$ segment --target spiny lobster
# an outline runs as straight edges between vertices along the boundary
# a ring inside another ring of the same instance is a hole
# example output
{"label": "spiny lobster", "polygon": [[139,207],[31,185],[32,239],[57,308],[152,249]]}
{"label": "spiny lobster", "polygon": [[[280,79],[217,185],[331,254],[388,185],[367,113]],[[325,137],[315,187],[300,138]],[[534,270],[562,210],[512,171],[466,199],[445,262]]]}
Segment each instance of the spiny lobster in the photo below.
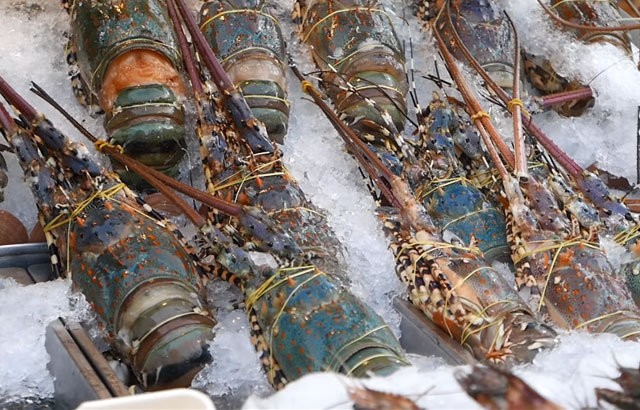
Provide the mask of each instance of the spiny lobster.
{"label": "spiny lobster", "polygon": [[[547,189],[528,172],[523,135],[521,128],[521,104],[509,104],[514,120],[515,156],[510,152],[462,77],[453,57],[438,32],[434,30],[434,35],[449,70],[465,100],[471,113],[485,113],[475,116],[475,123],[480,132],[488,151],[502,178],[512,255],[517,270],[516,277],[519,285],[531,287],[533,295],[540,294],[537,302],[539,312],[544,306],[551,320],[559,326],[571,329],[584,328],[593,332],[612,332],[623,338],[639,338],[640,318],[637,307],[621,280],[614,272],[603,251],[587,237],[565,228],[571,225]],[[513,80],[513,101],[519,101],[519,81]],[[508,172],[499,155],[504,157],[507,163],[513,170],[513,175]],[[514,67],[519,67],[519,55],[515,52]],[[487,81],[488,74],[483,72],[483,78]],[[540,194],[545,194],[542,201]]]}
{"label": "spiny lobster", "polygon": [[[407,287],[410,299],[425,315],[457,341],[471,350],[478,359],[506,364],[531,360],[538,350],[552,345],[555,334],[550,328],[538,323],[512,286],[484,260],[479,250],[443,240],[443,232],[433,222],[412,192],[412,187],[388,170],[379,157],[381,149],[372,150],[343,122],[332,111],[309,81],[303,80],[303,88],[321,108],[345,140],[349,148],[386,198],[394,208],[380,207],[379,214],[392,241],[391,248],[397,259],[396,273]],[[443,115],[441,111],[435,110],[431,114],[436,117]],[[406,161],[404,169],[417,165]],[[429,129],[426,125],[421,132],[429,133]],[[430,136],[425,136],[424,141],[431,141]],[[384,155],[393,155],[390,149]]]}
{"label": "spiny lobster", "polygon": [[0,79],[0,93],[19,110],[21,117],[16,123],[0,105],[0,122],[6,138],[17,155],[27,182],[35,198],[51,255],[51,262],[57,274],[70,278],[75,288],[82,292],[104,322],[120,357],[130,364],[143,387],[150,390],[189,385],[192,378],[211,358],[207,349],[215,321],[202,302],[202,286],[193,261],[183,246],[176,230],[123,183],[94,159],[84,145],[72,142],[12,89],[4,79]]}

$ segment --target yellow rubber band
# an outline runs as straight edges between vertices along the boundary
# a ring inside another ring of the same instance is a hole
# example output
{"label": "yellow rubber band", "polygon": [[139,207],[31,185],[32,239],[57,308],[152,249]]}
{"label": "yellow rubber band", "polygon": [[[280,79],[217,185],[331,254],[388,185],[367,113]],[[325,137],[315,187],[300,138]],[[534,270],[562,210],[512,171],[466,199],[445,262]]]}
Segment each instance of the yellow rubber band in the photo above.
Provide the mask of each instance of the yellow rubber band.
{"label": "yellow rubber band", "polygon": [[478,119],[486,118],[490,118],[490,114],[485,111],[479,111],[471,116],[471,120],[474,121]]}
{"label": "yellow rubber band", "polygon": [[[242,169],[220,181],[215,184],[211,183],[207,183],[207,191],[212,194],[214,194],[223,189],[237,186],[237,189],[234,200],[237,201],[238,195],[240,195],[242,188],[246,182],[256,179],[274,176],[282,176],[286,177],[289,174],[285,166],[278,159],[262,164],[251,172],[246,172],[246,169]],[[258,172],[278,166],[279,164],[281,171],[276,171],[260,173]]]}
{"label": "yellow rubber band", "polygon": [[[460,344],[464,344],[472,336],[483,331],[485,329],[494,325],[498,325],[504,322],[504,313],[497,317],[489,316],[486,312],[493,307],[501,304],[508,305],[513,305],[517,304],[513,300],[503,299],[494,302],[484,307],[479,311],[470,311],[480,317],[488,323],[475,329],[470,328],[475,325],[471,322],[470,322],[465,326],[461,335]],[[495,339],[491,345],[491,346],[495,346]]]}
{"label": "yellow rubber band", "polygon": [[315,23],[307,32],[302,42],[307,42],[309,37],[314,30],[327,19],[331,18],[335,15],[343,13],[347,13],[353,11],[367,11],[372,13],[375,12],[380,13],[384,15],[390,19],[389,15],[387,14],[385,10],[362,7],[354,7],[350,8],[347,8],[334,11],[325,16]]}
{"label": "yellow rubber band", "polygon": [[284,65],[282,61],[278,58],[275,52],[270,49],[263,47],[259,47],[256,46],[252,47],[247,47],[230,54],[219,61],[223,65],[229,61],[235,58],[244,54],[255,54],[254,52],[258,51],[262,54],[266,54],[270,56],[278,65],[284,69]]}
{"label": "yellow rubber band", "polygon": [[[318,271],[313,277],[324,274],[323,272],[316,269],[314,265],[309,265],[305,266],[278,269],[277,272],[260,285],[256,290],[246,297],[245,302],[246,308],[248,310],[254,307],[258,300],[271,290],[276,288],[283,283],[287,282],[291,279],[296,277],[310,273],[316,270]],[[290,274],[285,275],[279,280],[276,281],[277,278],[288,271],[296,271]]]}
{"label": "yellow rubber band", "polygon": [[[428,196],[442,188],[452,185],[456,183],[467,183],[473,185],[471,181],[465,177],[455,177],[453,178],[432,179],[430,182],[419,189],[416,195],[420,201],[421,201]],[[423,191],[433,185],[435,185],[434,187],[426,191]]]}
{"label": "yellow rubber band", "polygon": [[79,203],[77,207],[71,212],[67,218],[63,219],[64,215],[63,213],[59,214],[43,227],[44,232],[48,232],[61,226],[72,223],[84,209],[92,203],[96,198],[110,198],[127,186],[123,183],[119,183],[103,191],[95,191],[90,197]]}
{"label": "yellow rubber band", "polygon": [[246,94],[248,95],[243,95],[245,99],[266,99],[275,100],[280,102],[284,104],[288,107],[290,107],[290,103],[288,100],[278,97],[269,95],[251,94]]}
{"label": "yellow rubber band", "polygon": [[627,243],[640,236],[639,229],[640,231],[640,226],[634,224],[634,226],[615,235],[613,239],[617,243],[622,246],[626,246]]}
{"label": "yellow rubber band", "polygon": [[314,88],[313,84],[309,81],[307,80],[303,80],[301,83],[301,87],[303,92],[307,94],[311,94],[309,90],[313,90]]}
{"label": "yellow rubber band", "polygon": [[[548,251],[556,250],[571,246],[579,245],[583,245],[593,249],[599,249],[598,245],[594,243],[577,239],[575,240],[560,241],[550,245],[544,246],[538,249],[526,252],[520,256],[515,259],[514,262],[516,264],[520,262],[525,258],[530,257],[536,254]],[[533,241],[530,243],[543,243],[547,241]]]}
{"label": "yellow rubber band", "polygon": [[268,18],[272,20],[277,27],[279,27],[279,21],[272,16],[271,15],[261,11],[252,9],[235,9],[233,10],[229,10],[221,12],[211,17],[204,22],[200,26],[200,30],[203,31],[206,27],[208,25],[213,21],[219,18],[229,14],[254,13]]}
{"label": "yellow rubber band", "polygon": [[94,144],[95,148],[100,152],[104,152],[105,147],[106,148],[111,148],[116,149],[119,153],[124,153],[124,150],[122,146],[112,144],[105,140],[97,140]]}
{"label": "yellow rubber band", "polygon": [[515,98],[508,101],[507,106],[508,110],[511,111],[513,110],[515,106],[519,106],[524,112],[524,104],[522,100],[517,98]]}

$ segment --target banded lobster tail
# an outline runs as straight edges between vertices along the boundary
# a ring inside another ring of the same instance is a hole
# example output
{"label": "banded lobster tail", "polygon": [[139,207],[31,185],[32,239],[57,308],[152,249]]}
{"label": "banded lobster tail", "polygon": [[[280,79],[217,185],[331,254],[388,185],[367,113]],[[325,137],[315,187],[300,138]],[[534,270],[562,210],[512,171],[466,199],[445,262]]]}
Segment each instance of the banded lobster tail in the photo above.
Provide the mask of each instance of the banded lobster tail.
{"label": "banded lobster tail", "polygon": [[92,158],[84,145],[72,142],[16,93],[4,80],[0,78],[0,92],[18,109],[25,120],[17,127],[2,106],[0,113],[5,136],[15,151],[36,201],[47,240],[52,253],[52,263],[58,274],[69,277],[75,288],[84,294],[106,326],[117,354],[130,365],[144,389],[149,390],[189,386],[193,377],[211,359],[207,347],[215,322],[203,303],[201,282],[192,259],[168,225],[147,205],[113,174],[109,172]]}
{"label": "banded lobster tail", "polygon": [[[587,237],[568,229],[562,230],[551,229],[542,223],[547,219],[567,218],[559,209],[551,194],[544,196],[549,200],[539,201],[538,194],[546,192],[546,187],[528,173],[523,136],[520,125],[520,105],[510,104],[515,126],[515,156],[511,153],[495,130],[491,126],[486,127],[477,116],[475,121],[494,163],[498,169],[503,183],[509,233],[508,237],[512,248],[512,256],[516,269],[516,281],[520,288],[528,288],[531,295],[529,302],[532,307],[561,327],[569,329],[583,329],[593,332],[607,332],[616,334],[622,338],[637,339],[640,335],[640,316],[631,296],[618,276],[614,272],[603,251]],[[438,32],[434,30],[440,51],[471,112],[483,112],[481,106],[464,81],[458,68]],[[513,170],[513,175],[508,172],[499,155],[507,158],[507,163]],[[519,88],[514,80],[514,100],[519,100]],[[565,226],[570,226],[571,222],[565,222]],[[494,146],[494,140],[500,152]]]}
{"label": "banded lobster tail", "polygon": [[266,2],[262,0],[214,0],[203,4],[200,13],[200,27],[213,51],[221,60],[222,66],[232,81],[241,91],[254,115],[265,124],[267,132],[273,141],[283,143],[288,128],[289,106],[287,99],[286,66],[285,62],[286,58],[285,42],[278,22],[269,12]]}
{"label": "banded lobster tail", "polygon": [[[68,5],[71,18],[71,33],[68,49],[68,57],[73,88],[81,103],[88,105],[98,105],[105,113],[104,125],[111,143],[122,146],[125,152],[147,165],[175,176],[186,148],[183,104],[187,98],[185,85],[181,74],[182,66],[174,33],[171,29],[164,0],[113,2],[104,0],[92,1],[71,0]],[[141,180],[125,168],[118,168],[118,173],[125,182],[138,184]]]}
{"label": "banded lobster tail", "polygon": [[406,118],[406,96],[408,85],[405,73],[404,49],[397,37],[390,16],[378,0],[348,0],[339,2],[327,0],[300,0],[296,5],[297,9],[293,16],[301,23],[301,40],[311,47],[314,61],[321,71],[324,85],[337,111],[349,125],[368,138],[377,138],[389,132],[403,129]]}
{"label": "banded lobster tail", "polygon": [[[555,334],[551,329],[537,322],[525,304],[510,285],[483,258],[478,249],[449,242],[443,239],[443,233],[434,223],[414,195],[411,186],[390,171],[378,157],[380,149],[372,150],[344,123],[337,116],[323,100],[320,93],[305,79],[303,88],[321,108],[342,136],[350,151],[357,157],[360,164],[372,178],[394,208],[382,207],[378,211],[386,231],[391,239],[391,249],[396,257],[396,273],[407,287],[409,298],[431,321],[463,346],[469,349],[478,360],[485,360],[505,365],[529,361],[542,349],[553,346]],[[404,169],[416,166],[406,161]],[[382,155],[390,155],[391,148]]]}
{"label": "banded lobster tail", "polygon": [[453,55],[460,60],[463,56],[453,39],[452,31],[456,31],[464,44],[468,45],[469,51],[497,84],[504,88],[511,88],[515,76],[512,57],[514,51],[511,30],[504,14],[489,0],[477,0],[455,1],[450,5],[448,0],[441,0],[431,1],[417,1],[417,15],[423,22],[423,27],[427,29],[431,21],[437,20],[435,26],[448,44]]}

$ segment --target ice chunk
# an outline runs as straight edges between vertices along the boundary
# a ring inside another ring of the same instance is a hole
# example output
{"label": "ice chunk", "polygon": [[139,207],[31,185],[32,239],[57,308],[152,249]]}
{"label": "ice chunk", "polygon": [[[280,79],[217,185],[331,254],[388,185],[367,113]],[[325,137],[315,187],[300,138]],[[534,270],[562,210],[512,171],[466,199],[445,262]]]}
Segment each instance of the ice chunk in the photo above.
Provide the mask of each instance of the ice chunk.
{"label": "ice chunk", "polygon": [[45,398],[53,395],[53,377],[47,370],[46,366],[49,360],[49,356],[45,349],[45,329],[50,322],[60,317],[74,321],[86,320],[89,307],[82,295],[72,294],[69,280],[58,280],[25,286],[16,284],[13,280],[3,279],[0,282],[0,398],[0,407],[5,403],[28,398]]}

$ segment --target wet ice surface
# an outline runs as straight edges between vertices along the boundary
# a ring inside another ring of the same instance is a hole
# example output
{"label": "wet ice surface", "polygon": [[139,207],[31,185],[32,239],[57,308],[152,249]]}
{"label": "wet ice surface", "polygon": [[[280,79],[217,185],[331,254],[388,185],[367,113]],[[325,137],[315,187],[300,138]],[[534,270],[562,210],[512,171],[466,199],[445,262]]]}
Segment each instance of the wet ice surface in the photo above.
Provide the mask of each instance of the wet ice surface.
{"label": "wet ice surface", "polygon": [[[414,366],[401,370],[386,378],[376,377],[364,380],[349,380],[343,376],[332,374],[311,374],[289,385],[285,390],[265,399],[252,397],[244,405],[244,409],[345,408],[352,406],[347,391],[350,386],[365,387],[375,390],[403,395],[412,399],[422,408],[433,409],[472,409],[481,408],[462,391],[454,378],[455,373],[468,373],[468,366],[453,367],[444,365],[437,359],[412,356],[412,362]],[[515,368],[514,373],[523,379],[546,398],[565,408],[589,408],[598,407],[593,390],[595,386],[616,389],[616,384],[606,378],[617,377],[616,363],[625,366],[637,367],[640,356],[637,342],[623,342],[612,334],[592,335],[581,333],[561,335],[559,345],[555,350],[540,354],[532,364]]]}
{"label": "wet ice surface", "polygon": [[[522,0],[501,0],[500,2],[513,19],[520,36],[522,48],[530,53],[551,56],[551,61],[559,74],[575,77],[592,88],[596,97],[595,105],[586,116],[575,118],[563,118],[552,112],[536,116],[535,121],[545,129],[561,147],[571,153],[574,159],[583,166],[587,166],[596,161],[615,174],[627,177],[634,182],[636,178],[636,143],[637,111],[640,100],[640,72],[637,68],[638,57],[637,50],[633,61],[619,49],[610,44],[597,44],[585,45],[575,40],[569,35],[558,30],[544,14],[544,10],[534,1]],[[598,148],[593,147],[594,142],[601,144]]]}
{"label": "wet ice surface", "polygon": [[[291,77],[292,123],[284,148],[287,166],[316,205],[328,210],[329,223],[347,249],[354,293],[370,303],[389,323],[396,333],[398,316],[390,307],[392,296],[403,293],[393,271],[393,259],[373,213],[374,205],[352,159],[344,151],[342,142],[324,117],[309,101],[303,100],[297,81]],[[476,405],[462,393],[452,375],[461,369],[443,365],[442,360],[412,356],[414,366],[389,377],[354,382],[331,374],[310,375],[269,398],[258,399],[271,393],[249,340],[248,325],[244,312],[230,308],[237,295],[223,291],[226,285],[212,285],[208,292],[217,310],[216,337],[210,348],[215,359],[194,382],[194,386],[213,396],[222,407],[236,407],[251,393],[256,394],[245,404],[247,408],[312,408],[350,407],[345,388],[354,383],[376,389],[404,394],[428,408],[472,408]],[[609,171],[635,179],[635,140],[636,110],[640,100],[640,75],[630,62],[610,46],[584,46],[546,24],[536,3],[529,0],[502,1],[520,30],[522,45],[533,51],[549,53],[563,72],[577,75],[589,82],[598,95],[595,107],[583,118],[565,119],[551,112],[536,116],[535,120],[584,166],[596,160]],[[71,128],[27,90],[30,80],[38,82],[95,132],[101,130],[101,119],[91,119],[75,101],[68,84],[63,53],[67,17],[54,2],[0,2],[0,39],[4,47],[0,59],[0,74],[66,131]],[[46,370],[47,355],[44,349],[44,329],[47,323],[59,316],[77,318],[79,311],[71,301],[68,282],[58,281],[25,287],[4,280],[0,284],[0,401],[21,397],[50,397],[53,393],[52,377]],[[533,364],[515,369],[517,373],[546,396],[567,407],[595,406],[593,387],[616,387],[607,377],[616,376],[615,364],[634,367],[640,362],[639,343],[622,342],[612,335],[588,335],[576,332],[562,337],[558,349],[540,355]],[[12,180],[2,208],[14,210],[30,229],[35,220],[35,211],[14,160],[9,156]],[[433,73],[433,57],[425,57],[423,53],[434,53],[431,40],[416,32],[417,26],[410,18],[413,34],[404,25],[398,30],[403,40],[413,36],[415,49],[423,54],[416,59],[417,76]],[[289,43],[303,71],[313,71],[308,54],[289,36]],[[288,21],[289,1],[275,6],[280,20]],[[283,22],[284,32],[290,32],[291,25]],[[429,96],[425,91],[420,100],[425,104]],[[396,7],[396,12],[402,15],[403,7]]]}
{"label": "wet ice surface", "polygon": [[61,279],[27,286],[20,285],[12,279],[0,279],[0,345],[2,349],[0,356],[0,409],[8,402],[49,397],[53,395],[53,379],[46,369],[49,358],[44,346],[46,326],[52,321],[60,317],[74,321],[88,319],[89,306],[82,295],[72,293],[70,289],[70,281]]}

